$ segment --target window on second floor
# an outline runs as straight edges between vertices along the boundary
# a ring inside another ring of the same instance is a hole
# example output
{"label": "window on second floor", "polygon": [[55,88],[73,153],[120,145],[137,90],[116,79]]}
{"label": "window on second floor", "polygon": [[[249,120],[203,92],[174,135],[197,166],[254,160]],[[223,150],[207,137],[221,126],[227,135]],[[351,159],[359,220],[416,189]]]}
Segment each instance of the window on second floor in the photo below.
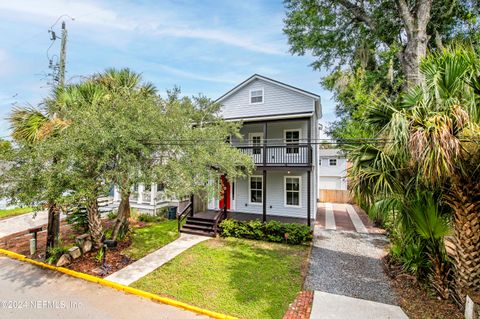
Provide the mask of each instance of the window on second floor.
{"label": "window on second floor", "polygon": [[332,166],[336,166],[337,164],[337,159],[329,159],[329,165]]}
{"label": "window on second floor", "polygon": [[289,154],[297,154],[299,153],[299,149],[298,145],[300,140],[300,131],[298,130],[288,130],[286,131],[285,132],[285,142],[287,145],[286,153]]}
{"label": "window on second floor", "polygon": [[263,97],[264,93],[263,89],[255,89],[250,91],[250,103],[253,104],[258,104],[263,103]]}

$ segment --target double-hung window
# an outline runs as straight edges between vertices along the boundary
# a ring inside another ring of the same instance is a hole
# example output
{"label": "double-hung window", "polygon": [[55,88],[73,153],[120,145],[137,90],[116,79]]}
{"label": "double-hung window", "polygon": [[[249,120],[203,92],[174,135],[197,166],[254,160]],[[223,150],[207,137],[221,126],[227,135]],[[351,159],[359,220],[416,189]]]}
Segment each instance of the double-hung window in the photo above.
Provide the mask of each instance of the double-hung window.
{"label": "double-hung window", "polygon": [[301,194],[301,177],[287,176],[285,178],[285,206],[290,207],[299,207],[301,206],[301,202],[300,198]]}
{"label": "double-hung window", "polygon": [[250,104],[260,104],[264,102],[264,93],[263,89],[254,89],[250,91]]}
{"label": "double-hung window", "polygon": [[252,151],[254,155],[257,154],[261,154],[262,147],[263,141],[263,133],[250,133],[249,135],[250,143],[252,147]]}
{"label": "double-hung window", "polygon": [[329,166],[336,166],[337,164],[337,159],[329,159]]}
{"label": "double-hung window", "polygon": [[255,204],[259,204],[263,203],[263,177],[261,176],[251,176],[250,179],[249,187],[249,191],[250,203]]}
{"label": "double-hung window", "polygon": [[300,134],[300,130],[286,130],[285,133],[285,142],[287,146],[286,151],[287,154],[298,154],[299,152],[299,148]]}

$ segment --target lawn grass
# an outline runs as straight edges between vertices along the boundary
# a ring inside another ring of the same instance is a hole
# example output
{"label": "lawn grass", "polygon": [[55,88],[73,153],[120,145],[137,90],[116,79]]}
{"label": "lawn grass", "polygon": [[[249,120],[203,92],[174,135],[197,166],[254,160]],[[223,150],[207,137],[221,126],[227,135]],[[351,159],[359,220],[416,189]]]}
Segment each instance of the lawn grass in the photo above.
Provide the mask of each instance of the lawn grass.
{"label": "lawn grass", "polygon": [[175,258],[171,261],[133,284],[134,287],[154,293],[169,296],[181,301],[211,310],[244,318],[282,318],[288,307],[301,289],[303,281],[302,270],[306,264],[308,253],[308,246],[295,246],[231,238],[225,239],[213,239],[196,245]]}
{"label": "lawn grass", "polygon": [[0,219],[8,217],[11,217],[24,214],[27,213],[31,212],[34,210],[30,207],[23,207],[19,208],[15,208],[11,209],[0,210]]}
{"label": "lawn grass", "polygon": [[177,220],[161,220],[163,221],[153,223],[147,226],[133,230],[132,239],[132,244],[123,253],[133,259],[139,259],[156,250],[164,246],[174,240],[178,238],[177,224]]}

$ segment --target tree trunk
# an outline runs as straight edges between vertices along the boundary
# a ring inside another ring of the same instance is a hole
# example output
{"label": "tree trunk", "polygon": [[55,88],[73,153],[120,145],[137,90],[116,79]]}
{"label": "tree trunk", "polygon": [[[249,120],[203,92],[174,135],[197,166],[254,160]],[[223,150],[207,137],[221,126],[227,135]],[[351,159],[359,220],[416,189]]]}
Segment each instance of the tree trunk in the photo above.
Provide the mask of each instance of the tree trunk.
{"label": "tree trunk", "polygon": [[121,232],[125,233],[129,229],[130,207],[130,202],[129,200],[131,191],[126,192],[121,192],[121,201],[118,210],[118,212],[113,230],[112,237],[113,240],[116,240],[118,236]]}
{"label": "tree trunk", "polygon": [[405,75],[407,88],[422,84],[424,80],[424,76],[420,73],[420,65],[422,58],[426,57],[427,49],[427,43],[428,41],[426,31],[421,34],[417,34],[411,39],[407,43],[403,52],[402,57],[402,68]]}
{"label": "tree trunk", "polygon": [[465,178],[457,181],[453,184],[447,197],[447,202],[454,212],[454,216],[455,254],[454,258],[455,264],[455,290],[462,303],[464,303],[466,294],[470,292],[480,292],[480,184],[470,181],[469,183]]}
{"label": "tree trunk", "polygon": [[431,14],[432,0],[420,0],[415,7],[415,10],[412,12],[406,0],[396,0],[398,9],[404,25],[407,39],[401,58],[402,68],[406,78],[406,88],[421,84],[423,83],[424,79],[420,71],[420,63],[422,58],[426,56],[429,37],[427,33],[427,26],[430,20]]}
{"label": "tree trunk", "polygon": [[50,257],[50,249],[52,249],[57,245],[59,236],[58,232],[59,226],[59,210],[57,206],[54,202],[48,202],[48,214],[47,229],[46,252],[46,258]]}
{"label": "tree trunk", "polygon": [[98,208],[97,200],[95,199],[88,203],[86,208],[87,210],[87,215],[89,231],[93,241],[93,245],[95,249],[100,249],[102,246],[103,227],[102,227],[100,215]]}

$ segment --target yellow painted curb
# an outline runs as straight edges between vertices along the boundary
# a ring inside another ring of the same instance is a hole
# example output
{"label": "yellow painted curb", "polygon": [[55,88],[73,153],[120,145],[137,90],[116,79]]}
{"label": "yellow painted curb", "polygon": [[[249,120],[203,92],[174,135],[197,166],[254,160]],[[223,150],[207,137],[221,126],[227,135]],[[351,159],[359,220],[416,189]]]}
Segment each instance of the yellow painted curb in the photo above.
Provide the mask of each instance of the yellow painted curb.
{"label": "yellow painted curb", "polygon": [[62,267],[58,267],[31,259],[25,256],[8,250],[0,249],[0,253],[9,257],[15,259],[39,266],[48,269],[60,272],[68,275],[74,277],[99,284],[108,287],[155,301],[204,315],[217,319],[238,319],[235,317],[215,312],[184,303],[176,300],[161,296],[138,289],[113,282],[97,277]]}

